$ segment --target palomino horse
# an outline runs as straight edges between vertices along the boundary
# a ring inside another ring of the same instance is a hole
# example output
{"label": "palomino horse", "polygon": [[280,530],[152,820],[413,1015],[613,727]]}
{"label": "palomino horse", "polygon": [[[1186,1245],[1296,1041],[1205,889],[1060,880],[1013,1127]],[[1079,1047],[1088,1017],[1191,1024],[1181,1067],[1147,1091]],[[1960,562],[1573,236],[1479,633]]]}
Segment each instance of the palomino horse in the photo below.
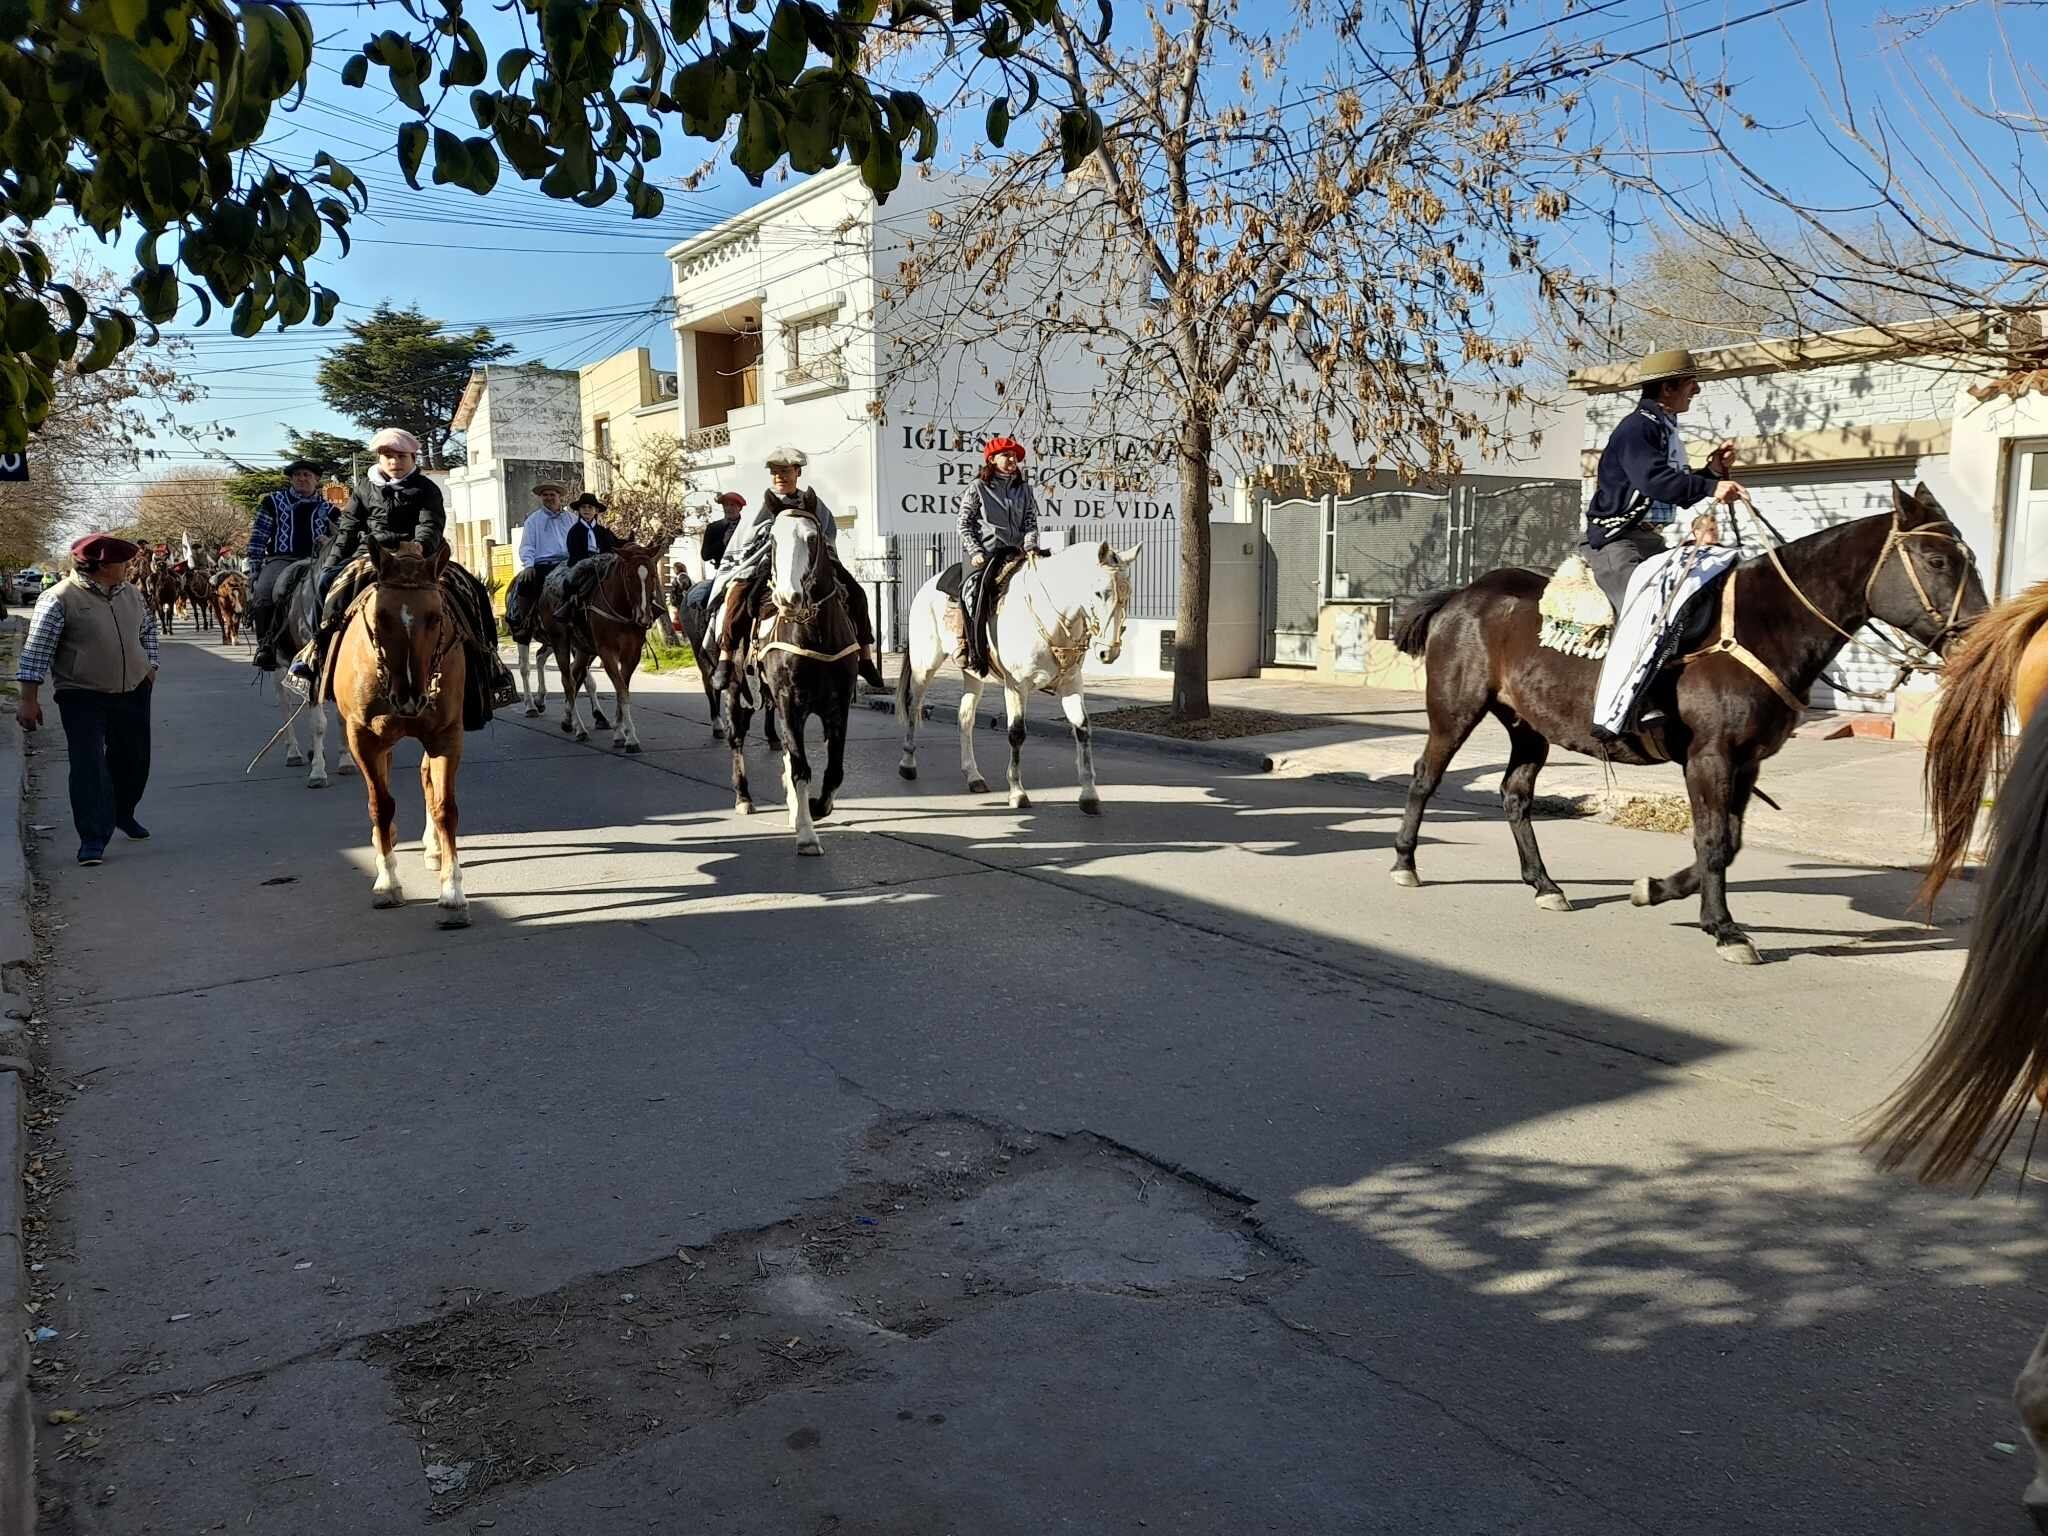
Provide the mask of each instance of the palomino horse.
{"label": "palomino horse", "polygon": [[[609,553],[594,556],[594,574],[588,577],[575,565],[552,573],[536,606],[535,628],[554,657],[564,690],[563,731],[584,742],[590,734],[581,721],[577,695],[580,688],[590,694],[594,727],[602,729],[607,723],[596,707],[591,662],[600,661],[615,691],[615,725],[612,745],[634,755],[643,751],[632,715],[631,682],[661,608],[653,551],[631,542]],[[565,599],[566,584],[579,578],[592,583],[584,599]],[[545,699],[545,661],[540,675],[541,699]]]}
{"label": "palomino horse", "polygon": [[[308,788],[323,788],[330,784],[326,743],[327,723],[326,688],[315,686],[308,700],[301,701],[281,686],[276,691],[285,716],[286,766],[310,765],[307,781]],[[278,636],[275,648],[282,657],[294,656],[311,643],[319,628],[319,601],[312,575],[318,555],[289,565],[276,588]],[[310,748],[300,747],[296,716],[302,708],[311,713]],[[350,767],[345,755],[337,766],[337,772],[346,773]]]}
{"label": "palomino horse", "polygon": [[[1027,558],[998,597],[990,626],[991,674],[976,674],[962,666],[963,691],[959,707],[962,770],[970,793],[989,792],[976,762],[973,734],[982,688],[992,676],[1003,685],[1008,722],[1010,804],[1016,809],[1030,806],[1020,770],[1027,698],[1035,690],[1056,695],[1074,734],[1080,810],[1091,815],[1100,811],[1083,687],[1083,663],[1092,644],[1104,666],[1118,659],[1131,592],[1130,566],[1138,554],[1138,545],[1119,552],[1105,542],[1080,544]],[[906,781],[917,778],[915,735],[924,697],[935,674],[955,653],[945,620],[950,599],[933,576],[915,595],[910,612],[895,702],[903,724],[903,752],[898,772]]]}
{"label": "palomino horse", "polygon": [[396,806],[390,783],[392,753],[403,738],[418,739],[422,748],[421,777],[428,823],[422,842],[427,869],[441,873],[438,926],[463,927],[470,922],[457,851],[458,816],[455,786],[464,746],[463,711],[466,665],[462,627],[441,584],[451,550],[444,542],[430,558],[409,544],[397,552],[377,549],[375,579],[354,601],[321,689],[332,691],[350,755],[363,775],[368,795],[376,869],[372,906],[397,907],[404,902],[395,856]]}
{"label": "palomino horse", "polygon": [[[2048,582],[2000,604],[1977,622],[1948,665],[1927,750],[1926,782],[1938,842],[1923,891],[1929,903],[1965,858],[1986,787],[2009,753],[2005,729],[2009,706],[2023,727],[2019,750],[1997,793],[1969,956],[1936,1037],[1918,1068],[1884,1107],[1869,1139],[1887,1168],[1919,1160],[1918,1177],[1932,1184],[1973,1174],[1980,1191],[2019,1127],[2030,1097],[2048,1095],[2048,706]],[[2048,1533],[2048,1333],[2044,1333],[2014,1386],[2015,1403],[2037,1456],[2037,1470],[2024,1498],[2038,1528]]]}
{"label": "palomino horse", "polygon": [[239,643],[242,622],[248,606],[249,592],[247,579],[240,572],[230,571],[221,576],[212,589],[212,605],[219,625],[223,644],[232,645]]}
{"label": "palomino horse", "polygon": [[1743,819],[1763,761],[1779,750],[1797,725],[1808,692],[1856,631],[1877,618],[1937,650],[1986,606],[1971,554],[1924,484],[1909,495],[1894,486],[1892,511],[1822,530],[1740,564],[1694,613],[1721,642],[1689,656],[1673,682],[1667,674],[1651,692],[1668,713],[1610,749],[1592,737],[1591,709],[1600,663],[1541,647],[1539,604],[1548,578],[1525,568],[1493,571],[1465,588],[1430,593],[1402,616],[1395,638],[1403,653],[1426,657],[1429,739],[1416,767],[1396,847],[1393,879],[1402,886],[1419,886],[1415,857],[1423,813],[1452,758],[1484,715],[1491,713],[1510,733],[1510,762],[1503,781],[1503,806],[1518,848],[1523,878],[1544,910],[1568,912],[1571,904],[1545,870],[1529,815],[1535,783],[1552,744],[1629,764],[1682,763],[1694,823],[1695,862],[1667,878],[1638,880],[1631,901],[1642,907],[1699,894],[1701,923],[1724,959],[1754,965],[1760,956],[1728,910],[1725,875],[1741,847]]}
{"label": "palomino horse", "polygon": [[[769,530],[774,559],[769,576],[769,609],[755,629],[748,663],[759,675],[768,712],[768,736],[772,747],[780,737],[790,821],[800,855],[821,855],[823,850],[812,821],[830,816],[838,787],[843,782],[845,742],[856,685],[859,647],[854,625],[816,519],[802,508],[780,512]],[[805,746],[806,723],[815,714],[823,728],[827,759],[818,797],[809,796],[811,769]],[[745,778],[743,711],[736,707],[732,735],[735,789],[742,809],[750,809]]]}

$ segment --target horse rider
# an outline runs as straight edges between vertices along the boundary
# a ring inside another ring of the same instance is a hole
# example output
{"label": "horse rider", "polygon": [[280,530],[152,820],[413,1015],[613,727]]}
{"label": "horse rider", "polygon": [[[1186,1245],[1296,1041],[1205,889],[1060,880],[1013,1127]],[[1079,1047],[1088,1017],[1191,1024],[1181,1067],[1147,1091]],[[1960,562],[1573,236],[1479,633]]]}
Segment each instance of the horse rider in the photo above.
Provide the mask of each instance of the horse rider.
{"label": "horse rider", "polygon": [[571,503],[571,511],[576,515],[566,537],[567,559],[572,566],[596,555],[615,551],[621,542],[610,528],[598,520],[607,507],[595,494],[585,491]]}
{"label": "horse rider", "polygon": [[1672,349],[1650,353],[1638,370],[1639,401],[1614,429],[1598,461],[1596,488],[1586,512],[1587,536],[1579,551],[1618,616],[1623,611],[1630,575],[1638,565],[1668,548],[1664,531],[1676,521],[1678,511],[1711,497],[1718,505],[1746,497],[1743,487],[1731,478],[1734,444],[1722,441],[1708,456],[1701,471],[1689,467],[1677,420],[1699,394],[1698,367],[1689,350]]}
{"label": "horse rider", "polygon": [[[717,658],[710,685],[715,693],[728,687],[736,626],[747,609],[754,581],[772,559],[771,531],[777,515],[786,510],[804,510],[815,519],[823,534],[826,556],[846,602],[859,645],[859,673],[877,691],[885,686],[873,654],[874,636],[865,592],[837,560],[837,526],[828,506],[811,490],[798,485],[808,457],[801,449],[785,445],[772,450],[765,460],[772,481],[743,530],[729,536],[736,548],[722,564],[708,596],[720,618],[711,631]],[[722,596],[725,602],[722,611],[715,606]]]}
{"label": "horse rider", "polygon": [[963,614],[961,660],[984,675],[989,669],[985,621],[981,612],[982,584],[999,576],[1005,558],[1014,553],[1036,553],[1038,546],[1038,510],[1036,496],[1023,471],[1024,446],[1012,437],[996,436],[987,443],[978,476],[964,490],[958,502],[958,523],[964,548],[972,552],[962,573],[961,602]]}
{"label": "horse rider", "polygon": [[335,510],[319,491],[319,466],[299,458],[286,467],[287,485],[266,495],[259,505],[244,555],[253,576],[250,616],[256,643],[253,665],[264,671],[275,671],[279,663],[275,650],[279,616],[275,589],[286,571],[298,560],[310,558],[327,534]]}
{"label": "horse rider", "polygon": [[[332,638],[357,593],[374,581],[374,571],[350,566],[359,551],[389,550],[410,541],[431,557],[445,542],[446,512],[439,485],[418,469],[419,441],[402,429],[388,428],[378,433],[370,445],[377,462],[357,483],[341,517],[339,531],[315,573],[316,591],[323,605],[318,635],[291,667],[294,676],[311,682]],[[468,675],[484,683],[478,694],[484,720],[491,706],[510,703],[518,697],[517,687],[497,652],[497,630],[486,589],[467,569],[450,559],[444,569],[443,586],[469,649]],[[475,718],[477,710],[466,708],[467,718]]]}
{"label": "horse rider", "polygon": [[714,582],[746,506],[746,498],[738,492],[726,491],[716,499],[722,515],[706,524],[700,536],[700,561],[704,576],[693,584],[679,573],[678,582],[682,589],[676,599],[678,628],[683,627],[687,609],[707,606]]}
{"label": "horse rider", "polygon": [[537,503],[521,526],[518,554],[520,569],[507,588],[505,607],[507,627],[515,640],[530,641],[533,612],[549,572],[568,559],[567,539],[577,516],[563,506],[564,488],[557,482],[540,482],[533,488]]}

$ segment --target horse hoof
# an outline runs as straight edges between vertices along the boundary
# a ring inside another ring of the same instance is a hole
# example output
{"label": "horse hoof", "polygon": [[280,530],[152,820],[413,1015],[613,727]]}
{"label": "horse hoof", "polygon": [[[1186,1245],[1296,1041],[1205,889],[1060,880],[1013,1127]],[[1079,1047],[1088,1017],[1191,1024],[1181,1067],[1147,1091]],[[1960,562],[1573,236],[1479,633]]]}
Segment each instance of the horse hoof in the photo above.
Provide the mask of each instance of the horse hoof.
{"label": "horse hoof", "polygon": [[329,787],[329,777],[325,774],[317,774],[308,776],[307,785],[308,789],[318,789]]}
{"label": "horse hoof", "polygon": [[465,928],[470,925],[470,916],[466,905],[461,908],[445,908],[440,910],[436,919],[436,927],[445,930]]}
{"label": "horse hoof", "polygon": [[918,774],[918,770],[914,764],[899,764],[898,771],[900,778],[906,781],[916,781]]}
{"label": "horse hoof", "polygon": [[287,752],[285,759],[286,766],[291,767],[304,766],[308,760],[305,754],[294,749]]}
{"label": "horse hoof", "polygon": [[1103,813],[1100,798],[1091,795],[1079,799],[1079,808],[1084,814],[1092,816],[1099,816]]}
{"label": "horse hoof", "polygon": [[1396,885],[1406,888],[1419,888],[1422,883],[1417,872],[1413,869],[1397,868],[1390,872],[1390,878]]}
{"label": "horse hoof", "polygon": [[985,779],[977,777],[969,781],[966,791],[971,794],[986,794],[990,792],[990,787]]}
{"label": "horse hoof", "polygon": [[1568,913],[1574,910],[1570,900],[1561,892],[1538,894],[1535,899],[1538,908],[1547,912]]}
{"label": "horse hoof", "polygon": [[535,704],[529,704],[524,710],[525,717],[530,718],[536,718],[541,716],[544,712],[542,706]]}
{"label": "horse hoof", "polygon": [[1720,958],[1729,963],[1746,966],[1761,965],[1762,958],[1752,942],[1745,938],[1720,941],[1717,945],[1717,952]]}
{"label": "horse hoof", "polygon": [[715,743],[722,743],[726,738],[725,733],[722,728],[714,727],[712,731],[712,741]]}
{"label": "horse hoof", "polygon": [[608,718],[603,715],[601,711],[593,711],[593,728],[600,730],[607,729],[611,726]]}
{"label": "horse hoof", "polygon": [[638,742],[630,742],[623,745],[623,750],[626,754],[633,755],[637,755],[643,753],[643,747]]}
{"label": "horse hoof", "polygon": [[1633,884],[1630,899],[1632,905],[1639,908],[1654,905],[1653,882],[1650,877],[1640,877]]}
{"label": "horse hoof", "polygon": [[574,732],[573,739],[580,743],[587,743],[590,738],[588,730],[579,729]]}
{"label": "horse hoof", "polygon": [[813,820],[822,820],[830,817],[833,810],[833,802],[826,799],[812,798],[809,803],[810,811]]}
{"label": "horse hoof", "polygon": [[577,728],[573,722],[565,720],[559,724],[559,728],[563,733],[568,734],[576,732]]}
{"label": "horse hoof", "polygon": [[736,802],[735,810],[737,815],[750,816],[755,814],[755,805],[750,799],[741,799]]}
{"label": "horse hoof", "polygon": [[1011,796],[1011,808],[1019,810],[1031,808],[1031,802],[1028,794],[1019,792]]}
{"label": "horse hoof", "polygon": [[800,856],[822,856],[824,850],[821,844],[814,841],[806,843],[799,843],[796,850]]}
{"label": "horse hoof", "polygon": [[404,898],[401,888],[377,891],[373,890],[373,909],[391,909],[404,905]]}

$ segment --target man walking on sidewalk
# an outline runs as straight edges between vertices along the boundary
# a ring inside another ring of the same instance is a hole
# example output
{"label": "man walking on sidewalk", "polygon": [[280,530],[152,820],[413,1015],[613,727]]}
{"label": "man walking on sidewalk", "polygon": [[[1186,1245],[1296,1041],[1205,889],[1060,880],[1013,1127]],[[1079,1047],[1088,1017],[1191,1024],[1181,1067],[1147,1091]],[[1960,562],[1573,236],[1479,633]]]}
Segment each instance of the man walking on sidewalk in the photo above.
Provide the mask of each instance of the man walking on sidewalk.
{"label": "man walking on sidewalk", "polygon": [[93,534],[80,539],[71,546],[74,573],[41,596],[31,619],[16,675],[21,694],[17,715],[23,730],[35,731],[42,723],[40,687],[48,677],[62,719],[70,758],[69,788],[81,865],[99,865],[114,829],[137,841],[150,835],[133,815],[146,786],[150,756],[150,702],[159,659],[157,620],[149,605],[126,578],[139,547],[109,534]]}

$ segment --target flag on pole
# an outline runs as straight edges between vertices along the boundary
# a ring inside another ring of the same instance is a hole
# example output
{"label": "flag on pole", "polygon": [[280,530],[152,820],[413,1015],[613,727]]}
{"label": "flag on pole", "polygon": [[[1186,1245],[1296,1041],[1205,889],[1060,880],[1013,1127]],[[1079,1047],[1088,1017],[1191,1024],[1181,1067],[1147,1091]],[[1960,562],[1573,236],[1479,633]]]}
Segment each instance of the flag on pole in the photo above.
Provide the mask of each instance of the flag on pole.
{"label": "flag on pole", "polygon": [[196,565],[190,534],[188,530],[182,535],[183,553],[184,562],[189,567]]}

